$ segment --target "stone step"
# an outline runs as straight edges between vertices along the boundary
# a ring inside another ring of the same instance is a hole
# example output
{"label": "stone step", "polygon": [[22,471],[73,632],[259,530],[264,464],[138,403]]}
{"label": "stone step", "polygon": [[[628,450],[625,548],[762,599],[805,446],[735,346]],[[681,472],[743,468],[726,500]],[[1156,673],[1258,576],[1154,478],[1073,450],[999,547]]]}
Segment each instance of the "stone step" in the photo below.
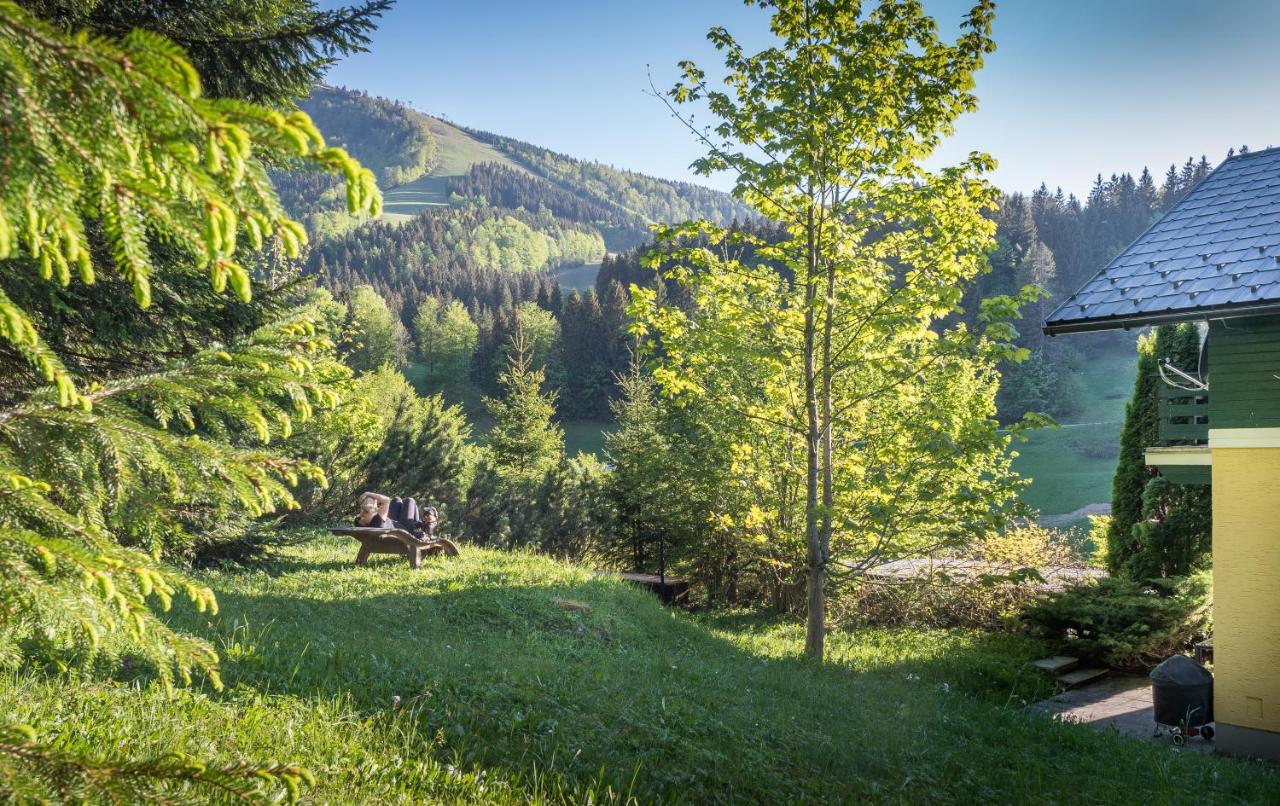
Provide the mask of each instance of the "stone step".
{"label": "stone step", "polygon": [[1053,656],[1037,660],[1032,662],[1032,666],[1052,674],[1062,674],[1075,668],[1079,663],[1078,658],[1067,656]]}
{"label": "stone step", "polygon": [[1099,680],[1109,674],[1109,669],[1097,667],[1077,669],[1058,676],[1058,682],[1069,688],[1077,688]]}

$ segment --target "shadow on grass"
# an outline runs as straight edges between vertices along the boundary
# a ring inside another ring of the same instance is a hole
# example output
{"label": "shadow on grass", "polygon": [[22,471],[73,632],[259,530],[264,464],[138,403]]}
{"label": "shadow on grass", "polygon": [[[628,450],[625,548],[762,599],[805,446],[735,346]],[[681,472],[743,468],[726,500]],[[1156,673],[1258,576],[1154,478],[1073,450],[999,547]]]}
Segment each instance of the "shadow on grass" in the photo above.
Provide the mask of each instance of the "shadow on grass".
{"label": "shadow on grass", "polygon": [[[1216,774],[1207,761],[1179,758],[1023,712],[974,699],[940,683],[966,666],[966,653],[980,654],[979,673],[999,661],[981,644],[922,659],[896,648],[872,671],[756,654],[706,628],[745,631],[776,624],[776,617],[732,613],[698,622],[664,609],[647,595],[607,580],[591,579],[559,584],[516,583],[502,568],[398,575],[382,565],[400,558],[388,558],[371,570],[385,573],[371,595],[367,577],[338,575],[311,589],[283,593],[218,591],[222,614],[214,623],[188,612],[174,615],[177,624],[207,637],[219,647],[230,698],[239,686],[277,696],[344,699],[363,717],[408,730],[468,767],[523,777],[549,773],[580,784],[603,779],[620,791],[633,791],[642,800],[737,801],[983,799],[1115,800],[1156,794],[1193,791],[1198,787],[1249,800],[1260,792],[1254,778]],[[297,570],[332,570],[341,564],[299,562]]]}

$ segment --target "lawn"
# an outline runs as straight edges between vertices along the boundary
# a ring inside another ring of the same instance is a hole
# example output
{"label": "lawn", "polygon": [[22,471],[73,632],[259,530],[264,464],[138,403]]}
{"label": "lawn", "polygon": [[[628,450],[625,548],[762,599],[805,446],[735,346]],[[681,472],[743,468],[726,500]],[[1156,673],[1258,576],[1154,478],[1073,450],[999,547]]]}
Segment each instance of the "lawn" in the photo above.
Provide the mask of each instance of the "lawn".
{"label": "lawn", "polygon": [[1081,413],[1057,427],[1044,429],[1030,435],[1028,442],[1013,446],[1018,454],[1013,467],[1032,482],[1022,498],[1027,504],[1050,516],[1073,512],[1089,504],[1110,502],[1112,478],[1118,458],[1120,433],[1126,405],[1132,390],[1137,355],[1131,345],[1116,345],[1086,363],[1081,373],[1085,394]]}
{"label": "lawn", "polygon": [[643,591],[543,557],[467,549],[462,558],[429,564],[415,573],[399,558],[379,558],[363,569],[351,567],[352,543],[327,536],[290,548],[272,571],[207,573],[222,608],[215,618],[175,606],[172,621],[215,642],[223,658],[224,692],[197,685],[171,699],[141,678],[91,683],[28,674],[0,677],[0,711],[66,741],[154,755],[174,748],[226,761],[266,757],[304,762],[320,780],[307,796],[312,802],[540,802],[629,796],[639,801],[744,802],[826,801],[1081,802],[1267,801],[1280,794],[1280,773],[1271,766],[1192,754],[1048,720],[1021,707],[1046,687],[1025,664],[1040,648],[1016,636],[949,631],[866,630],[832,635],[831,662],[820,667],[801,660],[802,626],[788,619],[734,613],[696,617],[666,610]]}
{"label": "lawn", "polygon": [[595,288],[596,280],[600,267],[600,261],[576,266],[570,266],[558,269],[552,272],[552,277],[566,293],[570,290],[576,290],[584,292],[589,289]]}

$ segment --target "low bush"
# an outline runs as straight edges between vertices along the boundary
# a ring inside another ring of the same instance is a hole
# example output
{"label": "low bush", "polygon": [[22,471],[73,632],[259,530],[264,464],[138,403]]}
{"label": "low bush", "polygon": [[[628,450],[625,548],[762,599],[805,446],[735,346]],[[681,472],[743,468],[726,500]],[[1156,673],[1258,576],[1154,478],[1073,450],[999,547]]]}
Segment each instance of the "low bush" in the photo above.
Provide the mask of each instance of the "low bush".
{"label": "low bush", "polygon": [[1193,639],[1209,631],[1209,608],[1211,593],[1208,573],[1188,577],[1142,583],[1122,578],[1108,578],[1044,596],[1022,609],[1021,619],[1033,633],[1055,644],[1059,652],[1120,669],[1146,668],[1187,647]]}
{"label": "low bush", "polygon": [[986,628],[1002,626],[1007,618],[1035,596],[1036,589],[1030,580],[993,580],[973,581],[935,576],[900,580],[864,579],[843,596],[836,598],[831,605],[831,621],[842,626],[937,628],[965,627]]}
{"label": "low bush", "polygon": [[834,601],[833,612],[837,623],[883,626],[988,628],[1006,626],[1022,607],[1034,601],[1044,588],[1044,580],[1037,570],[1055,566],[1077,566],[1084,563],[1073,546],[1070,533],[1027,522],[974,542],[958,560],[977,561],[972,567],[954,566],[942,559],[931,571],[908,579],[891,579],[873,575],[865,577]]}

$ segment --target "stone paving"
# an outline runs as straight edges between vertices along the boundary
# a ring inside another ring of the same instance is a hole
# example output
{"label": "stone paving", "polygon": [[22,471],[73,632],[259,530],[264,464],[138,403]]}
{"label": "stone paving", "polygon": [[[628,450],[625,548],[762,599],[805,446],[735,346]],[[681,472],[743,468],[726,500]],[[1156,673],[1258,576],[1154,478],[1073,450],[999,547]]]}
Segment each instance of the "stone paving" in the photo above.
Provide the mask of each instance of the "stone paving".
{"label": "stone paving", "polygon": [[[1063,692],[1033,705],[1032,709],[1060,719],[1083,723],[1098,730],[1114,730],[1125,736],[1162,743],[1173,748],[1172,738],[1166,733],[1156,734],[1150,680],[1145,677],[1112,676],[1087,686]],[[1202,752],[1213,752],[1213,743],[1193,736],[1186,743],[1185,748]]]}

